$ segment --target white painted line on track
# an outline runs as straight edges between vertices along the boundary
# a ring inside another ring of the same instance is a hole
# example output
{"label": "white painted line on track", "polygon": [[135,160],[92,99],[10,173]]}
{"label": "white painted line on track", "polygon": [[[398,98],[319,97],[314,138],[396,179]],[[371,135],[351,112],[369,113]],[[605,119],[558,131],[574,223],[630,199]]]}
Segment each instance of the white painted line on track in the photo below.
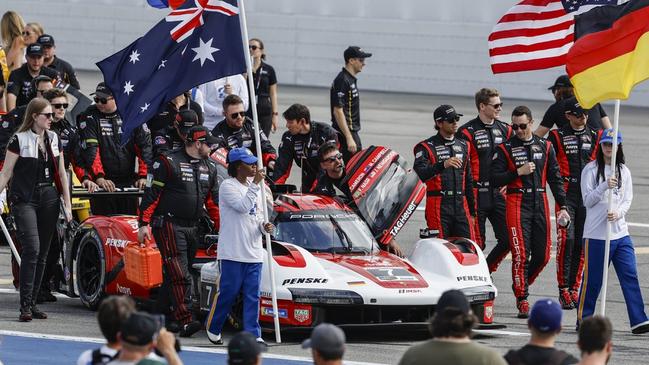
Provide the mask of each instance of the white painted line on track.
{"label": "white painted line on track", "polygon": [[530,333],[525,333],[512,331],[500,330],[492,330],[484,329],[486,330],[479,329],[475,329],[472,331],[478,334],[498,335],[515,336],[519,337],[520,336],[530,336]]}
{"label": "white painted line on track", "polygon": [[[649,228],[649,224],[643,223],[627,222],[627,225],[631,227]],[[425,211],[425,207],[421,206],[419,206],[415,209],[418,211]],[[550,217],[551,220],[555,220],[555,217],[553,216]]]}
{"label": "white painted line on track", "polygon": [[[58,340],[76,342],[105,343],[105,339],[97,338],[85,338],[61,335],[42,334],[18,331],[0,330],[0,336],[12,336],[32,338],[43,339]],[[304,357],[287,355],[271,354],[267,352],[263,354],[263,358],[298,361],[309,362],[313,361],[311,357]],[[184,346],[181,348],[185,351],[208,353],[227,354],[227,348],[212,348],[189,346]],[[379,363],[363,362],[345,361],[345,364],[356,365],[382,365]],[[270,343],[269,346],[269,351],[275,346],[281,346],[281,344],[277,345]]]}

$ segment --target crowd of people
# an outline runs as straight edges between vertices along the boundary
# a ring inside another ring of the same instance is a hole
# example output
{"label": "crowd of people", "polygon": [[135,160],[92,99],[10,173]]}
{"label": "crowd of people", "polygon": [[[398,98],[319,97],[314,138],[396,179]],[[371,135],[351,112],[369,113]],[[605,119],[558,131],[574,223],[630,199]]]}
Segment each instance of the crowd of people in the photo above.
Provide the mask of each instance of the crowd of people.
{"label": "crowd of people", "polygon": [[[48,288],[57,254],[54,224],[60,213],[68,221],[72,219],[69,182],[74,176],[89,193],[100,189],[110,192],[131,187],[145,191],[142,198],[91,198],[92,214],[127,214],[139,216],[138,240],[154,239],[163,257],[164,283],[157,310],[166,317],[161,320],[133,311],[129,304],[104,301],[104,305],[131,311],[121,325],[102,323],[102,309],[99,314],[100,326],[109,343],[98,353],[83,356],[115,356],[118,341],[121,345],[116,363],[125,363],[152,351],[154,341],[170,363],[178,363],[173,344],[162,327],[189,337],[204,327],[192,312],[192,262],[197,236],[196,222],[207,214],[220,235],[218,258],[221,268],[220,294],[214,302],[205,328],[210,342],[222,344],[221,330],[236,296],[243,295],[244,329],[255,343],[263,343],[259,323],[259,290],[263,236],[275,228],[261,216],[261,182],[286,183],[294,161],[301,169],[301,191],[352,198],[344,180],[346,163],[362,148],[358,77],[371,53],[352,45],[343,52],[344,67],[333,81],[330,91],[331,124],[313,121],[308,107],[295,102],[282,113],[287,129],[276,149],[267,137],[279,129],[277,74],[266,61],[264,42],[256,38],[249,40],[255,99],[250,96],[245,75],[235,75],[205,83],[170,100],[154,118],[136,129],[123,145],[122,121],[112,91],[102,82],[95,86],[92,104],[74,120],[69,120],[70,97],[63,88],[80,88],[73,66],[56,56],[55,40],[37,23],[25,23],[17,13],[8,10],[1,19],[2,40],[0,86],[0,146],[3,164],[0,180],[0,191],[8,187],[7,200],[15,223],[22,261],[16,283],[20,290],[20,321],[48,318],[36,304],[56,300]],[[484,87],[475,93],[476,117],[460,126],[461,115],[450,105],[441,105],[432,112],[435,135],[414,145],[414,170],[427,187],[425,216],[427,227],[443,237],[460,236],[473,239],[484,251],[487,218],[498,241],[486,257],[490,272],[495,272],[507,254],[512,253],[512,283],[519,318],[527,318],[532,337],[529,345],[504,357],[511,365],[544,356],[558,364],[578,360],[550,350],[561,323],[561,310],[578,309],[579,344],[585,359],[610,352],[610,322],[592,315],[601,286],[606,222],[612,226],[611,257],[621,282],[633,334],[649,332],[649,325],[638,281],[633,245],[624,218],[632,202],[632,178],[624,162],[621,134],[618,138],[616,169],[610,170],[613,135],[607,115],[600,105],[586,111],[579,105],[567,76],[560,76],[551,88],[555,99],[537,128],[529,107],[514,107],[510,124],[500,120],[503,103],[499,91]],[[462,293],[450,292],[441,298],[430,324],[433,340],[409,349],[400,363],[417,364],[435,358],[440,362],[503,363],[503,358],[469,340],[475,320]],[[529,289],[551,258],[550,210],[546,190],[549,186],[556,203],[558,303],[543,299],[530,308]],[[312,348],[314,359],[324,364],[343,357],[345,336],[336,327],[318,326],[304,346]],[[218,183],[212,151],[225,147],[230,178]],[[251,119],[251,108],[257,108],[261,128],[256,132]],[[606,194],[613,190],[614,210],[607,210]],[[392,240],[385,248],[401,256],[401,248]],[[250,337],[240,337],[241,348],[249,348]],[[602,339],[589,332],[594,328],[603,329]],[[255,133],[259,133],[260,147],[255,144]],[[265,168],[256,169],[259,158]]]}

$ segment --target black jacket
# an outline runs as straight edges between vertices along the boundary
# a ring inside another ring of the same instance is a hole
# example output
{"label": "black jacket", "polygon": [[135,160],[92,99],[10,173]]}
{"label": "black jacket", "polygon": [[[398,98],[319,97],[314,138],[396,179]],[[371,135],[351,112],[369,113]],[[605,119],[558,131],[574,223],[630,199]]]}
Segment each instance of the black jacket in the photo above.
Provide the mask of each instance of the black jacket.
{"label": "black jacket", "polygon": [[140,207],[140,214],[139,218],[140,226],[150,224],[152,216],[163,216],[190,221],[197,221],[202,216],[204,203],[217,229],[219,220],[218,207],[218,192],[217,171],[216,164],[209,159],[195,159],[188,155],[183,148],[157,157],[152,166],[152,180],[150,186],[145,191]]}
{"label": "black jacket", "polygon": [[[126,182],[134,181],[136,177],[143,178],[147,177],[147,166],[151,164],[152,159],[151,142],[150,134],[142,126],[135,129],[133,135],[125,145],[121,147],[122,129],[122,120],[117,112],[110,114],[103,114],[93,104],[79,118],[78,126],[84,160],[84,165],[92,180],[104,177],[115,181]],[[135,171],[135,161],[138,157],[138,172]]]}
{"label": "black jacket", "polygon": [[[235,148],[245,147],[251,150],[254,155],[259,157],[256,150],[253,121],[247,117],[241,129],[236,130],[228,126],[225,119],[218,123],[211,132],[219,141],[219,148],[225,148],[228,150]],[[277,156],[277,152],[265,134],[260,129],[259,134],[262,152],[261,157],[264,165],[271,161],[276,160]]]}

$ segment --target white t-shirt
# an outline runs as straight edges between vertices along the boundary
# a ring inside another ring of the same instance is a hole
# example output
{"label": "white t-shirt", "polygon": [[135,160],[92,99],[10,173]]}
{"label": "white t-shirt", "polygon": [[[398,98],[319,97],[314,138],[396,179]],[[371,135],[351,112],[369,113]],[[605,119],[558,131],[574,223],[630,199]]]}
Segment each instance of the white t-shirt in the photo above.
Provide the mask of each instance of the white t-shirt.
{"label": "white t-shirt", "polygon": [[[92,352],[96,349],[90,349],[92,350],[87,350],[82,353],[79,357],[77,361],[77,365],[90,365],[92,362]],[[111,358],[117,354],[118,350],[110,348],[106,345],[102,345],[100,348],[100,353],[108,356]],[[106,359],[108,358],[103,358]]]}
{"label": "white t-shirt", "polygon": [[263,233],[263,216],[260,185],[248,181],[247,185],[242,184],[235,178],[228,178],[221,183],[219,190],[220,229],[219,234],[217,259],[222,260],[229,260],[250,263],[263,263],[262,237]]}
{"label": "white t-shirt", "polygon": [[200,85],[197,89],[201,91],[203,98],[203,102],[204,126],[211,131],[219,121],[224,118],[222,105],[223,101],[227,95],[224,90],[227,83],[231,85],[232,89],[232,93],[238,95],[243,101],[244,111],[248,109],[249,101],[248,91],[245,78],[241,75],[237,74],[219,79]]}
{"label": "white t-shirt", "polygon": [[[585,238],[604,240],[606,239],[607,216],[608,210],[608,185],[606,181],[602,181],[597,175],[597,161],[591,161],[583,168],[581,176],[581,189],[583,201],[587,212],[583,236]],[[618,239],[629,235],[627,224],[625,220],[625,216],[629,209],[633,198],[632,178],[629,170],[625,165],[621,165],[620,171],[622,187],[613,189],[613,198],[612,211],[617,212],[620,218],[611,223],[611,240]],[[604,174],[607,177],[611,175],[610,165],[605,165]]]}

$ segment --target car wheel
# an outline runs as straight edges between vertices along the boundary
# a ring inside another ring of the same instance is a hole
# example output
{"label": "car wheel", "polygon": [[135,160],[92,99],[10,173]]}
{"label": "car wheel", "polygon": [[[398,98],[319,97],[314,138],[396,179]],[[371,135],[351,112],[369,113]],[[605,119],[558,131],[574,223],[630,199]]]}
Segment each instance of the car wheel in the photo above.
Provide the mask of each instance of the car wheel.
{"label": "car wheel", "polygon": [[232,326],[237,330],[243,330],[243,297],[240,295],[238,295],[232,307],[231,311],[229,315],[229,321]]}
{"label": "car wheel", "polygon": [[90,309],[95,310],[105,295],[105,261],[103,247],[95,232],[91,231],[86,233],[80,242],[75,261],[75,270],[77,277],[78,294],[83,304]]}

